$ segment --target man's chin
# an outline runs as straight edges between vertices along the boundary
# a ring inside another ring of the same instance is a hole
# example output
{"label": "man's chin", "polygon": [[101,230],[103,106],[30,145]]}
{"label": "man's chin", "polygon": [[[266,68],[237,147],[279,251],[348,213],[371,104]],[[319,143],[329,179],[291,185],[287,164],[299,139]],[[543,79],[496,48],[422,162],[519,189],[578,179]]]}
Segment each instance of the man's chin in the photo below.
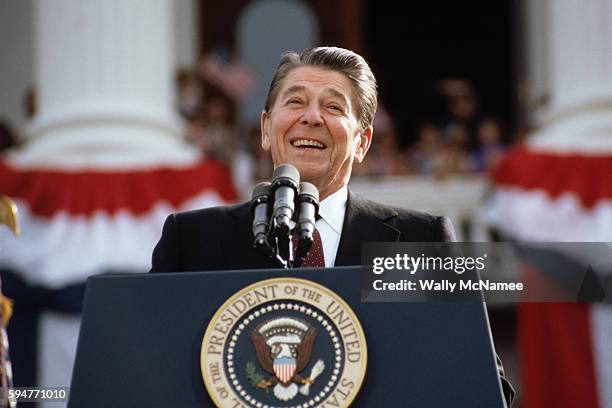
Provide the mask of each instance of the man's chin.
{"label": "man's chin", "polygon": [[322,176],[321,167],[323,167],[319,164],[318,168],[312,168],[315,166],[309,165],[293,164],[298,170],[300,174],[300,182],[310,182],[316,186],[321,178]]}

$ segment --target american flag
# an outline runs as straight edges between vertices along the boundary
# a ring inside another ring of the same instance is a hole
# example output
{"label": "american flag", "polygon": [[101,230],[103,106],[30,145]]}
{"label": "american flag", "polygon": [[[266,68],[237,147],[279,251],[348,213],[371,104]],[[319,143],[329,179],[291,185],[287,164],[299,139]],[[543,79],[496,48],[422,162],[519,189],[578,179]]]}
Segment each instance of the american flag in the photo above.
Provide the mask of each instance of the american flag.
{"label": "american flag", "polygon": [[209,54],[202,59],[199,65],[199,70],[202,77],[225,92],[227,96],[235,102],[239,102],[252,92],[255,87],[257,81],[254,73],[246,65],[236,62],[227,62],[215,54]]}

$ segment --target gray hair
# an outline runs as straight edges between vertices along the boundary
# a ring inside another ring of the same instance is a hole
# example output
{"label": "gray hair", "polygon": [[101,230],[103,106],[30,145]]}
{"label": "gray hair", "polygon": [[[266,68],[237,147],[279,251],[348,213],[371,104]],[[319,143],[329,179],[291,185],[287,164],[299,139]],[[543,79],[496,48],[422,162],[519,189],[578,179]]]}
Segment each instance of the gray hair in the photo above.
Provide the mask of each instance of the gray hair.
{"label": "gray hair", "polygon": [[271,83],[265,105],[265,110],[269,113],[276,100],[282,82],[289,72],[296,68],[306,66],[313,66],[340,72],[344,74],[352,82],[358,102],[357,118],[363,130],[372,125],[377,108],[377,87],[376,80],[369,66],[363,57],[349,50],[335,47],[318,47],[303,51],[301,54],[290,52],[283,53],[276,71]]}

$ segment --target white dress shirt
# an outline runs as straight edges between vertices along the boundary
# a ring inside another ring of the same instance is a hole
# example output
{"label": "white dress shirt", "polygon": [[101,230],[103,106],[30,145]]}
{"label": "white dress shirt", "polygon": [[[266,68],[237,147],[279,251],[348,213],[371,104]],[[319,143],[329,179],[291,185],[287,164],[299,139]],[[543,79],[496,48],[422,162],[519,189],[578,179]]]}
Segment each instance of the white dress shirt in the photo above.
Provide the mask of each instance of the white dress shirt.
{"label": "white dress shirt", "polygon": [[345,186],[324,199],[319,206],[319,215],[321,218],[315,223],[321,237],[326,267],[332,267],[334,266],[341,235],[344,219],[348,194],[348,188]]}

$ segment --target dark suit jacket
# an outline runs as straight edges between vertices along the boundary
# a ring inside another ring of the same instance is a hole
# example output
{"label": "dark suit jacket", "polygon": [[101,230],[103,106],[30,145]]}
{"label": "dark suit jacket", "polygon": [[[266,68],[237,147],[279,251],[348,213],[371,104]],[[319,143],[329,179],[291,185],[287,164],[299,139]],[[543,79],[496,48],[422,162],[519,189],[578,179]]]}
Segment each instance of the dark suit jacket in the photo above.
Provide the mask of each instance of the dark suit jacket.
{"label": "dark suit jacket", "polygon": [[[250,213],[250,203],[236,205],[210,208],[180,213],[170,215],[165,222],[161,238],[153,252],[151,272],[165,272],[278,268],[275,263],[252,247],[252,217]],[[442,242],[455,241],[454,231],[451,222],[445,217],[434,216],[421,212],[413,211],[385,206],[355,195],[349,190],[344,222],[336,258],[335,266],[361,265],[361,242]],[[514,391],[503,375],[503,368],[498,357],[498,367],[506,400],[509,406],[513,398]]]}
{"label": "dark suit jacket", "polygon": [[[169,215],[164,225],[162,235],[153,253],[151,272],[218,270],[272,268],[278,267],[275,263],[252,247],[252,217],[249,210],[249,202],[239,205],[210,208]],[[335,266],[361,265],[361,242],[435,242],[455,240],[452,224],[447,218],[431,216],[425,213],[394,208],[382,205],[360,197],[349,191],[344,222],[336,258]]]}

